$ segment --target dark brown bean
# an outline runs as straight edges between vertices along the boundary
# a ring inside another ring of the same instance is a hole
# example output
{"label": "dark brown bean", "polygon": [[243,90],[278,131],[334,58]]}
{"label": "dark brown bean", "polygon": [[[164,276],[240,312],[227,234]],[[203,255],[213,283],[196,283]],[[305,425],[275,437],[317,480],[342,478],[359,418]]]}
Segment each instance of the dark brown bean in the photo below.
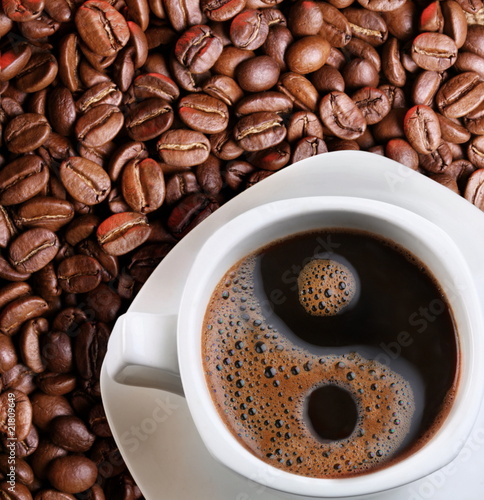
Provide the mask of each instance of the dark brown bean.
{"label": "dark brown bean", "polygon": [[10,336],[8,336],[2,333],[0,336],[0,374],[7,372],[17,364],[18,360],[16,352],[16,349]]}
{"label": "dark brown bean", "polygon": [[386,41],[388,34],[388,30],[385,21],[378,13],[368,10],[350,7],[343,10],[343,13],[348,21],[352,32],[353,36],[359,38],[373,46],[378,46],[382,44]]}
{"label": "dark brown bean", "polygon": [[39,336],[47,332],[48,330],[48,321],[44,318],[38,318],[27,321],[22,328],[19,337],[19,344],[20,352],[23,362],[27,366],[35,373],[40,373],[46,369],[41,356]]}
{"label": "dark brown bean", "polygon": [[[54,459],[48,468],[47,475],[49,480],[54,487],[64,492],[71,493],[79,493],[91,487],[95,483],[97,476],[97,468],[94,462],[83,456],[77,455],[69,455]],[[66,472],[75,470],[77,474],[70,474]]]}
{"label": "dark brown bean", "polygon": [[108,104],[101,104],[87,110],[77,121],[75,125],[75,134],[77,138],[83,145],[93,147],[101,146],[114,138],[121,129],[124,123],[124,117],[119,108],[116,106]]}
{"label": "dark brown bean", "polygon": [[199,132],[187,129],[172,129],[162,134],[157,143],[157,149],[160,156],[163,161],[176,167],[190,167],[201,163],[207,159],[210,152],[210,143],[206,136]]}
{"label": "dark brown bean", "polygon": [[479,168],[472,173],[468,179],[464,193],[464,197],[478,208],[484,210],[484,168]]}
{"label": "dark brown bean", "polygon": [[411,54],[413,59],[417,64],[421,68],[432,71],[443,71],[449,68],[455,63],[458,50],[453,39],[444,34],[436,33],[422,33],[415,38],[412,45]]}
{"label": "dark brown bean", "polygon": [[74,218],[74,208],[68,201],[52,197],[37,196],[28,200],[19,206],[14,215],[14,219],[16,226],[20,229],[38,227],[48,229],[55,232]]}
{"label": "dark brown bean", "polygon": [[324,153],[329,152],[325,142],[319,137],[309,136],[301,139],[295,144],[292,155],[292,163],[295,163],[304,159]]}
{"label": "dark brown bean", "polygon": [[311,35],[299,39],[292,43],[288,48],[285,55],[287,65],[289,70],[296,73],[304,74],[311,73],[321,68],[326,62],[329,56],[331,46],[328,41],[321,36],[317,35]]}
{"label": "dark brown bean", "polygon": [[443,115],[449,118],[456,118],[464,116],[479,106],[484,100],[484,84],[478,74],[473,72],[467,72],[459,74],[448,81],[441,87],[436,96],[436,104]]}
{"label": "dark brown bean", "polygon": [[277,113],[259,112],[242,117],[237,123],[234,129],[234,138],[243,149],[247,151],[257,151],[271,147],[283,141],[287,132],[282,119]]}
{"label": "dark brown bean", "polygon": [[88,451],[94,442],[95,437],[87,428],[80,418],[72,415],[57,416],[50,422],[49,427],[50,438],[52,442],[70,452],[79,453]]}
{"label": "dark brown bean", "polygon": [[58,66],[56,58],[51,54],[47,52],[39,52],[32,55],[29,61],[17,75],[15,79],[15,84],[18,89],[24,92],[31,93],[47,88],[56,78],[58,70]]}
{"label": "dark brown bean", "polygon": [[39,270],[51,261],[57,254],[59,247],[59,241],[55,233],[47,229],[41,228],[35,228],[24,232],[12,241],[9,250],[9,260],[14,267],[21,272],[34,272]]}
{"label": "dark brown bean", "polygon": [[230,39],[235,47],[247,50],[255,50],[263,45],[269,33],[269,26],[267,20],[260,11],[248,9],[234,17],[230,26]]}
{"label": "dark brown bean", "polygon": [[382,120],[391,110],[390,103],[386,95],[382,90],[376,88],[366,87],[359,90],[352,95],[353,100],[362,112],[368,125],[372,125]]}
{"label": "dark brown bean", "polygon": [[130,138],[136,141],[146,141],[157,137],[172,126],[174,117],[173,110],[166,100],[157,97],[153,97],[145,100],[135,105],[130,111],[126,119],[126,129]]}
{"label": "dark brown bean", "polygon": [[484,168],[484,135],[480,135],[475,137],[468,143],[467,153],[468,159],[478,168]]}
{"label": "dark brown bean", "polygon": [[69,293],[85,293],[97,287],[101,281],[101,266],[97,260],[91,257],[84,255],[75,255],[64,260],[59,264],[57,272],[59,283],[62,289]]}
{"label": "dark brown bean", "polygon": [[441,140],[440,124],[437,115],[430,107],[422,105],[418,105],[411,108],[407,113],[404,120],[404,130],[408,141],[417,152],[424,154],[428,154],[433,152],[439,147]]}
{"label": "dark brown bean", "polygon": [[439,174],[444,173],[449,167],[453,160],[452,154],[449,147],[446,143],[442,141],[437,148],[433,152],[426,154],[419,154],[419,160],[420,166],[425,170],[432,173]]}
{"label": "dark brown bean", "polygon": [[315,112],[319,98],[319,95],[316,89],[307,78],[299,74],[292,72],[282,74],[277,87],[279,91],[287,95],[293,102],[295,107],[307,111]]}
{"label": "dark brown bean", "polygon": [[[4,391],[0,396],[0,431],[5,434],[13,440],[17,440],[21,441],[26,438],[32,425],[32,406],[28,396],[19,390]],[[13,416],[14,423],[10,422]]]}
{"label": "dark brown bean", "polygon": [[322,122],[333,134],[342,139],[354,139],[362,135],[366,128],[366,121],[363,114],[352,99],[345,93],[335,91],[324,96],[319,105],[319,111]]}
{"label": "dark brown bean", "polygon": [[209,134],[219,133],[226,129],[229,121],[229,112],[226,104],[220,100],[205,94],[191,94],[180,99],[179,104],[179,115],[181,120],[189,127],[197,131]]}

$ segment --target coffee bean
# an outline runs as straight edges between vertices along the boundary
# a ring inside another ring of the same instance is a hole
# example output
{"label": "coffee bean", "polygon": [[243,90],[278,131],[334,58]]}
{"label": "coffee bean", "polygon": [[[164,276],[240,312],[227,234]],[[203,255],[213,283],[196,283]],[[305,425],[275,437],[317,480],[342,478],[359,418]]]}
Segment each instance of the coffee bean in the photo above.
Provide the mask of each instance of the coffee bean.
{"label": "coffee bean", "polygon": [[235,108],[235,112],[238,117],[247,115],[258,112],[271,112],[281,114],[286,114],[291,112],[293,108],[293,103],[290,97],[282,93],[273,91],[267,91],[265,92],[248,95],[242,98],[237,104]]}
{"label": "coffee bean", "polygon": [[[21,441],[26,438],[32,425],[32,406],[28,396],[19,390],[4,391],[0,396],[0,431],[12,438]],[[14,426],[10,421],[13,415]],[[10,413],[8,410],[10,407]]]}
{"label": "coffee bean", "polygon": [[305,111],[300,111],[292,114],[287,127],[287,140],[292,143],[307,136],[315,136],[323,139],[323,127],[317,116],[313,113]]}
{"label": "coffee bean", "polygon": [[[69,493],[79,493],[87,489],[93,485],[97,476],[97,469],[95,464],[86,457],[77,455],[67,455],[69,456],[55,458],[49,466],[47,474],[49,480],[54,487],[62,491]],[[70,474],[66,472],[75,470],[77,474]]]}
{"label": "coffee bean", "polygon": [[484,211],[484,169],[480,168],[470,175],[468,179],[464,194],[464,196],[468,201],[472,203],[478,208]]}
{"label": "coffee bean", "polygon": [[119,266],[117,257],[106,253],[99,245],[98,243],[90,239],[86,239],[78,245],[77,249],[80,254],[94,258],[101,266],[101,278],[103,282],[108,282],[114,279],[119,274]]}
{"label": "coffee bean", "polygon": [[179,117],[187,126],[197,131],[209,134],[219,133],[226,129],[229,121],[229,112],[226,104],[220,100],[204,94],[191,94],[180,99],[179,104]]}
{"label": "coffee bean", "polygon": [[234,79],[224,75],[215,75],[208,80],[203,86],[203,91],[210,96],[220,100],[228,106],[232,106],[244,96],[243,92],[239,85],[235,81]]}
{"label": "coffee bean", "polygon": [[257,151],[271,147],[283,141],[286,135],[286,129],[280,116],[275,113],[265,112],[258,112],[242,117],[237,123],[234,129],[234,138],[243,149],[247,151]]}
{"label": "coffee bean", "polygon": [[113,288],[103,283],[101,283],[93,290],[88,293],[85,298],[86,305],[94,312],[97,319],[102,322],[110,323],[116,320],[122,305],[121,298]]}
{"label": "coffee bean", "polygon": [[219,207],[218,203],[213,199],[201,193],[196,193],[188,196],[183,199],[174,207],[169,216],[167,222],[167,226],[176,238],[181,238],[205,219]]}
{"label": "coffee bean", "polygon": [[[482,103],[472,111],[464,117],[464,123],[467,131],[473,134],[480,135],[484,135],[484,103]],[[455,140],[451,142],[456,142]]]}
{"label": "coffee bean", "polygon": [[279,91],[287,95],[293,102],[295,107],[307,111],[315,112],[319,98],[318,92],[309,80],[300,74],[292,72],[282,74],[277,87]]}
{"label": "coffee bean", "polygon": [[308,136],[301,139],[295,144],[292,155],[292,162],[295,163],[304,159],[324,153],[329,152],[325,142],[321,138],[312,136]]}
{"label": "coffee bean", "polygon": [[[34,474],[29,464],[22,458],[16,457],[15,460],[15,466],[16,480],[20,482],[23,485],[29,486],[33,484],[34,478]],[[7,454],[2,454],[0,457],[0,472],[6,475],[11,472],[10,465],[12,465],[10,458]]]}
{"label": "coffee bean", "polygon": [[212,68],[215,73],[233,78],[235,75],[235,69],[240,62],[253,57],[256,55],[252,50],[248,50],[229,45],[224,47],[220,56]]}
{"label": "coffee bean", "polygon": [[427,154],[431,153],[437,149],[441,141],[441,134],[439,121],[437,115],[430,107],[422,105],[417,105],[410,109],[405,116],[404,123],[405,134],[409,142],[416,151],[423,154]]}
{"label": "coffee bean", "polygon": [[319,111],[322,122],[333,134],[342,139],[354,139],[362,135],[366,128],[366,121],[364,116],[353,100],[345,93],[335,91],[324,96],[319,105]]}
{"label": "coffee bean", "polygon": [[434,32],[442,32],[443,28],[444,21],[440,4],[440,2],[430,2],[428,6],[424,8],[421,14],[420,19],[420,24],[419,28],[421,32],[431,31]]}
{"label": "coffee bean", "polygon": [[419,154],[419,160],[420,166],[427,171],[437,174],[444,173],[451,164],[453,160],[452,154],[449,147],[446,143],[442,141],[437,148],[433,152],[426,154]]}
{"label": "coffee bean", "polygon": [[71,157],[61,163],[60,170],[60,174],[61,180],[66,189],[73,198],[78,201],[87,205],[94,205],[99,203],[105,199],[109,193],[111,184],[108,174],[97,164],[87,159],[80,157]]}
{"label": "coffee bean", "polygon": [[216,134],[210,136],[211,153],[218,158],[224,160],[233,160],[241,156],[245,152],[236,142],[233,137],[232,131],[226,129],[226,131]]}
{"label": "coffee bean", "polygon": [[484,57],[484,49],[482,45],[482,38],[484,35],[484,27],[480,24],[473,24],[468,26],[468,30],[465,42],[462,48],[464,51],[468,51],[481,57]]}
{"label": "coffee bean", "polygon": [[441,5],[444,22],[443,30],[445,34],[451,37],[455,42],[458,49],[462,47],[465,42],[467,35],[467,20],[461,6],[456,1],[446,1]]}
{"label": "coffee bean", "polygon": [[272,58],[278,65],[281,71],[287,71],[287,66],[285,60],[285,55],[288,47],[293,43],[294,39],[293,35],[289,29],[282,25],[276,25],[271,27],[262,48],[265,54]]}
{"label": "coffee bean", "polygon": [[181,31],[186,29],[190,26],[196,25],[202,23],[202,14],[199,1],[197,0],[166,0],[163,4],[164,9],[171,24],[176,31]]}
{"label": "coffee bean", "polygon": [[255,50],[263,45],[269,33],[269,26],[267,20],[263,15],[261,11],[248,9],[233,18],[230,27],[230,38],[234,46],[242,49],[251,50]]}
{"label": "coffee bean", "polygon": [[[101,104],[87,110],[77,121],[75,125],[75,133],[78,140],[84,145],[92,147],[100,146],[106,143],[115,137],[124,124],[124,117],[117,106],[106,104]],[[92,2],[97,0],[88,0]]]}
{"label": "coffee bean", "polygon": [[4,13],[13,21],[20,22],[27,22],[40,16],[44,7],[44,0],[37,1],[33,0],[23,0],[19,2],[16,2],[12,0],[3,0],[2,5]]}
{"label": "coffee bean", "polygon": [[166,203],[170,205],[174,204],[187,195],[193,193],[197,193],[201,191],[201,189],[199,185],[195,174],[189,170],[185,172],[182,172],[172,175],[168,181],[166,187]]}
{"label": "coffee bean", "polygon": [[200,74],[210,69],[222,52],[223,46],[219,37],[214,34],[209,26],[203,25],[196,25],[188,29],[177,41],[175,47],[175,55],[180,64],[187,68],[191,73]]}
{"label": "coffee bean", "polygon": [[68,293],[85,293],[96,288],[101,281],[101,267],[97,260],[91,257],[83,255],[76,255],[63,260],[59,265],[57,273],[60,286]]}
{"label": "coffee bean", "polygon": [[484,84],[478,74],[473,72],[467,72],[459,74],[448,81],[441,87],[436,96],[436,104],[443,115],[449,118],[458,118],[466,115],[479,106],[484,100]]}
{"label": "coffee bean", "polygon": [[[472,130],[468,123],[466,123],[466,128],[462,126],[458,120],[448,118],[442,115],[437,114],[439,120],[441,131],[442,138],[444,141],[453,143],[457,144],[461,144],[466,142],[470,139]],[[468,119],[469,115],[465,118]]]}
{"label": "coffee bean", "polygon": [[0,203],[3,205],[19,204],[33,197],[44,189],[49,179],[49,170],[39,156],[33,155],[20,157],[3,167],[0,173]]}
{"label": "coffee bean", "polygon": [[478,168],[484,168],[484,135],[479,135],[481,136],[476,136],[469,142],[467,150],[467,155],[470,161]]}
{"label": "coffee bean", "polygon": [[41,228],[35,228],[24,232],[12,241],[9,250],[9,259],[12,265],[18,270],[22,272],[34,272],[39,270],[51,261],[57,254],[59,247],[59,241],[55,233],[47,229]]}
{"label": "coffee bean", "polygon": [[377,86],[379,80],[377,71],[373,64],[367,60],[358,58],[351,61],[343,67],[341,73],[345,82],[345,88],[350,89],[355,89],[368,86],[373,87]]}
{"label": "coffee bean", "polygon": [[106,352],[109,333],[109,329],[104,323],[96,322],[87,322],[81,325],[79,333],[75,341],[75,359],[78,372],[83,379],[88,380],[94,378],[98,381],[102,363]]}
{"label": "coffee bean", "polygon": [[352,95],[352,99],[363,114],[368,125],[372,125],[382,120],[390,111],[390,103],[386,95],[382,90],[376,88],[366,87],[359,90]]}
{"label": "coffee bean", "polygon": [[277,145],[252,154],[249,157],[251,164],[265,170],[276,171],[287,165],[291,158],[291,148],[288,142],[284,141]]}
{"label": "coffee bean", "polygon": [[400,87],[404,87],[406,80],[406,72],[402,63],[399,43],[397,38],[391,36],[384,45],[382,53],[382,65],[383,73],[388,81],[393,85]]}
{"label": "coffee bean", "polygon": [[137,282],[144,283],[149,277],[157,266],[173,247],[171,244],[161,244],[155,243],[150,245],[146,245],[137,250],[133,255],[130,263],[128,267],[130,273]]}
{"label": "coffee bean", "polygon": [[352,32],[353,36],[365,41],[373,46],[378,46],[382,44],[386,41],[388,34],[387,26],[383,18],[377,13],[372,11],[350,7],[343,10],[343,13],[348,21]]}
{"label": "coffee bean", "polygon": [[173,101],[179,97],[179,91],[178,87],[172,79],[165,75],[157,73],[149,73],[147,74],[142,74],[134,79],[133,86],[135,97],[139,99],[145,99],[155,97],[157,97],[169,102]]}
{"label": "coffee bean", "polygon": [[40,349],[39,336],[47,332],[48,330],[48,321],[44,318],[38,318],[27,321],[22,327],[19,338],[19,344],[21,357],[25,365],[29,367],[34,373],[40,373],[46,369],[42,359]]}
{"label": "coffee bean", "polygon": [[101,0],[87,0],[77,11],[75,18],[76,26],[80,36],[89,49],[95,53],[102,56],[109,56],[118,52],[121,48],[125,46],[129,38],[129,30],[124,17],[109,4]]}
{"label": "coffee bean", "polygon": [[[379,73],[381,69],[381,56],[373,46],[369,43],[353,36],[345,47],[345,49],[352,57],[357,58],[364,59],[372,63]],[[342,55],[342,60],[340,63],[340,67],[346,63],[346,59]],[[338,66],[337,69],[341,69]]]}
{"label": "coffee bean", "polygon": [[280,71],[279,65],[270,57],[266,55],[261,55],[242,62],[237,66],[235,74],[236,79],[241,88],[249,92],[262,92],[271,88],[278,82]]}
{"label": "coffee bean", "polygon": [[71,374],[66,374],[44,371],[36,377],[36,382],[40,390],[47,395],[58,396],[64,395],[72,392],[75,388],[77,383],[75,375]]}
{"label": "coffee bean", "polygon": [[126,119],[126,129],[131,139],[138,141],[146,141],[157,137],[172,125],[174,116],[171,106],[163,99],[155,97],[143,101],[135,105],[130,111]]}
{"label": "coffee bean", "polygon": [[44,89],[52,83],[57,75],[58,69],[57,59],[51,54],[44,52],[40,52],[32,55],[29,61],[17,75],[15,79],[15,86],[21,91],[31,93]]}
{"label": "coffee bean", "polygon": [[74,218],[74,209],[71,203],[65,200],[52,197],[37,196],[28,200],[19,206],[14,215],[14,219],[16,226],[20,229],[37,227],[47,229],[55,232]]}
{"label": "coffee bean", "polygon": [[2,333],[0,336],[0,374],[5,373],[16,365],[18,361],[16,350],[11,337],[6,335]]}
{"label": "coffee bean", "polygon": [[11,219],[10,215],[4,207],[0,205],[0,247],[5,248],[7,247],[11,239],[16,233],[16,228],[13,223]]}
{"label": "coffee bean", "polygon": [[419,67],[432,71],[443,71],[449,68],[455,63],[457,56],[457,48],[454,40],[446,35],[438,33],[422,33],[415,38],[412,45],[411,52],[412,57]]}
{"label": "coffee bean", "polygon": [[351,40],[352,34],[350,24],[344,15],[334,6],[329,3],[320,3],[318,4],[323,16],[323,21],[321,29],[319,33],[322,36],[334,47],[343,47]]}
{"label": "coffee bean", "polygon": [[330,48],[329,42],[319,35],[313,35],[300,38],[289,46],[286,53],[286,60],[289,70],[296,73],[305,74],[314,72],[323,66],[326,62],[329,56]]}
{"label": "coffee bean", "polygon": [[4,51],[0,57],[0,64],[2,68],[2,73],[0,76],[0,82],[5,82],[15,77],[20,72],[30,59],[32,53],[30,44],[19,44],[15,48],[15,50],[10,50]]}
{"label": "coffee bean", "polygon": [[290,8],[288,16],[288,27],[295,36],[300,37],[318,34],[323,25],[323,13],[319,7],[319,4],[310,0],[298,0]]}
{"label": "coffee bean", "polygon": [[206,136],[199,132],[186,129],[174,129],[163,133],[157,143],[157,149],[160,156],[163,161],[176,167],[190,167],[201,163],[207,159],[210,151],[210,143]]}
{"label": "coffee bean", "polygon": [[70,452],[79,453],[88,451],[94,442],[95,437],[87,428],[81,419],[73,415],[59,416],[55,418],[50,422],[49,427],[50,438],[52,442]]}
{"label": "coffee bean", "polygon": [[201,0],[200,5],[203,12],[210,20],[219,22],[231,19],[244,9],[246,4],[245,0],[238,0],[234,1],[224,0]]}
{"label": "coffee bean", "polygon": [[125,212],[110,216],[99,225],[96,234],[99,243],[105,252],[111,255],[122,255],[132,250],[143,243],[149,237],[150,231],[150,227],[146,218],[144,215],[132,212]]}
{"label": "coffee bean", "polygon": [[146,214],[152,212],[160,207],[164,201],[165,193],[165,189],[163,173],[158,163],[150,158],[142,160],[133,159],[124,167],[121,184],[123,196],[126,201],[132,210]]}

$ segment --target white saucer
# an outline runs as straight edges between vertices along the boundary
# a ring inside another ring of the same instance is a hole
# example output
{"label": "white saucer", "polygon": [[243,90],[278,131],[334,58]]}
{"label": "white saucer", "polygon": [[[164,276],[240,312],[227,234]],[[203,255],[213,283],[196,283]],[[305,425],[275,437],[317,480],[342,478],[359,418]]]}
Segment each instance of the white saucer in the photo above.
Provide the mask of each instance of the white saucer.
{"label": "white saucer", "polygon": [[[352,196],[383,201],[406,208],[426,218],[441,227],[453,238],[475,273],[476,287],[484,303],[484,214],[465,200],[439,184],[397,163],[375,154],[350,151],[343,151],[317,156],[287,168],[251,188],[224,205],[183,239],[156,269],[130,307],[130,311],[176,313],[185,281],[195,254],[207,237],[216,229],[242,212],[266,202],[295,197],[322,195]],[[101,377],[102,397],[111,428],[121,453],[147,500],[297,500],[303,498],[271,490],[239,476],[213,459],[206,450],[195,429],[184,398],[158,390],[125,386],[112,381],[103,366]],[[394,500],[481,500],[484,496],[484,406],[469,439],[456,459],[448,466],[424,479],[393,491],[359,498]]]}

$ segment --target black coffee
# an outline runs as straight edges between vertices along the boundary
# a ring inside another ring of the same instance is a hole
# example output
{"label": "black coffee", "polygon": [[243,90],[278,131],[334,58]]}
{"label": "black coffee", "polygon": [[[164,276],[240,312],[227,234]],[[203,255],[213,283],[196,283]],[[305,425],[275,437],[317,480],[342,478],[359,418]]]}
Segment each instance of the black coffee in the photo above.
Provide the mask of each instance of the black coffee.
{"label": "black coffee", "polygon": [[214,401],[227,426],[242,444],[261,459],[284,470],[309,477],[343,477],[363,473],[386,466],[418,449],[435,433],[450,408],[454,393],[458,363],[456,331],[451,312],[442,290],[422,263],[398,246],[368,233],[338,229],[296,235],[270,245],[243,259],[224,276],[212,295],[203,326],[203,357],[207,382]]}

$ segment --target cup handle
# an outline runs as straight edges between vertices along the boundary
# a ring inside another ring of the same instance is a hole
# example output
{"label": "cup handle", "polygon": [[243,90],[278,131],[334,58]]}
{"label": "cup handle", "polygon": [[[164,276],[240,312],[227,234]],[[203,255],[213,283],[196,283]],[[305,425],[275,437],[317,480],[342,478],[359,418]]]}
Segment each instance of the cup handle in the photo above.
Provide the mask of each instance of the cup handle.
{"label": "cup handle", "polygon": [[118,318],[110,337],[105,362],[108,375],[117,382],[122,384],[161,389],[183,396],[183,391],[178,363],[176,333],[177,327],[177,316],[145,313],[128,312]]}

